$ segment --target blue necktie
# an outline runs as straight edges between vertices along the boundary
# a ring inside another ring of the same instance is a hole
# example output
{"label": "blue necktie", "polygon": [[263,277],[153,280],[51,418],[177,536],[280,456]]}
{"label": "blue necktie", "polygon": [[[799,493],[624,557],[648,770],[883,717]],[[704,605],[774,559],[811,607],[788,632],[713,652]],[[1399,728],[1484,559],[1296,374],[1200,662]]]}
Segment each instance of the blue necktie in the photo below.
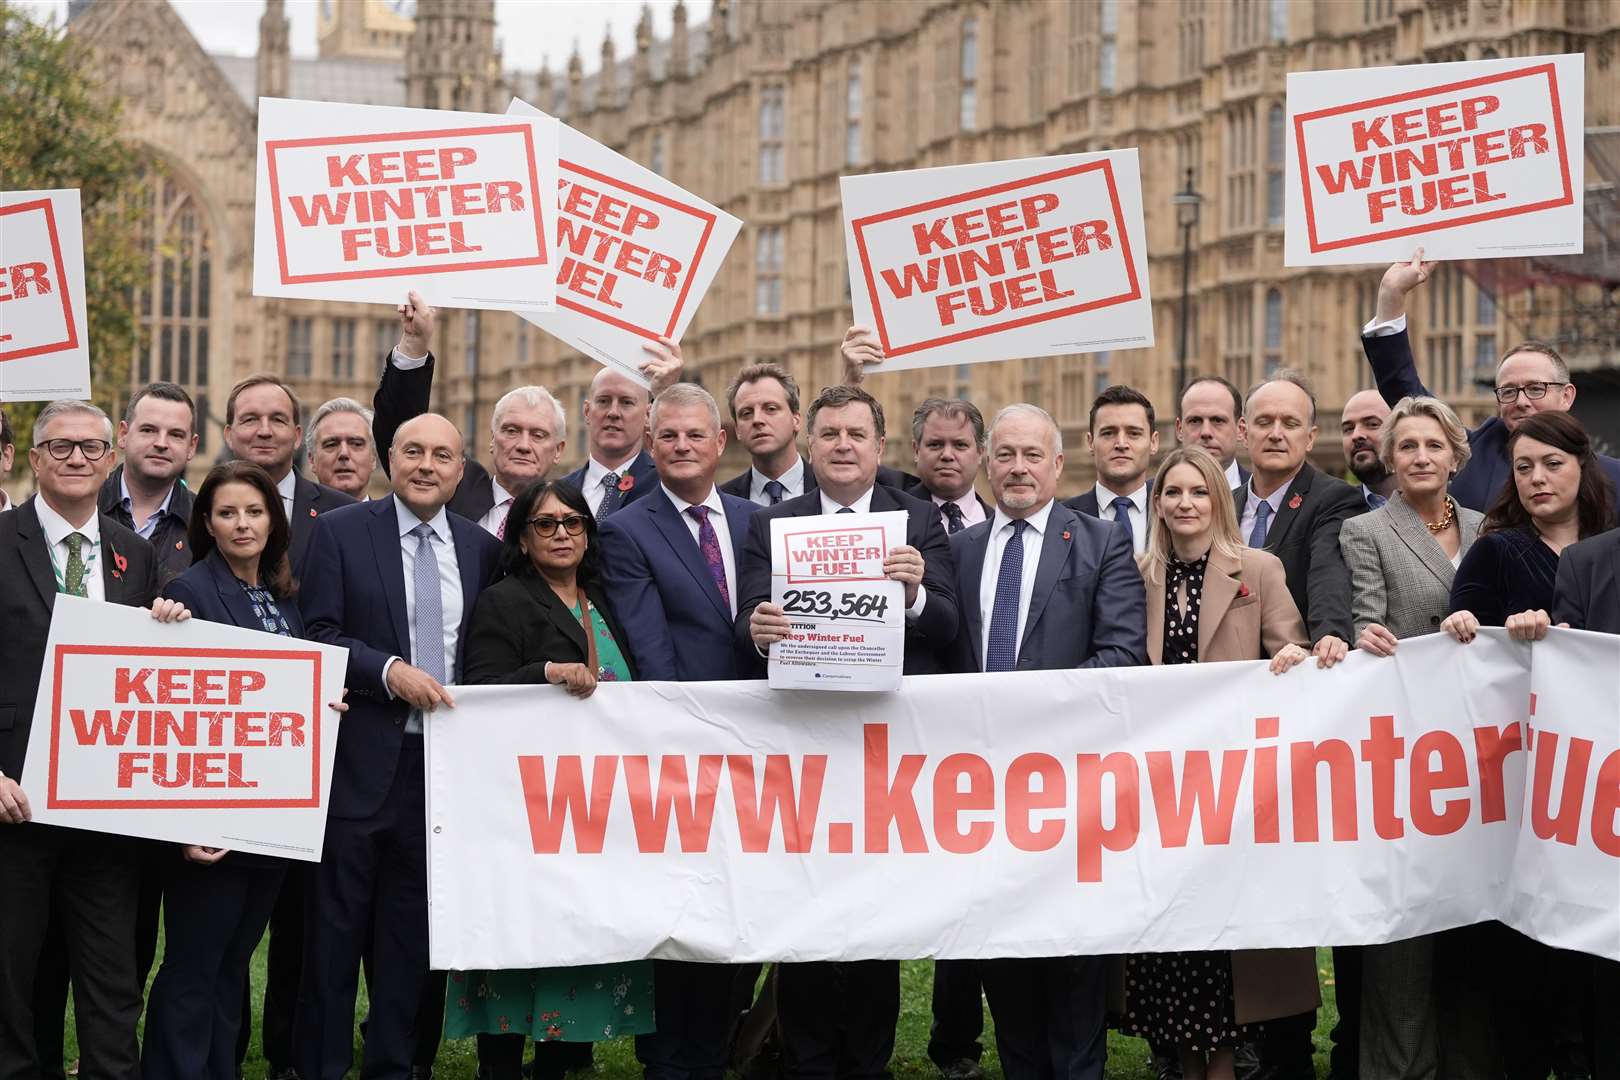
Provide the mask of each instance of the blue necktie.
{"label": "blue necktie", "polygon": [[1253,549],[1263,549],[1267,537],[1269,520],[1272,515],[1272,508],[1268,501],[1260,500],[1256,508],[1254,522],[1248,540],[1248,546]]}
{"label": "blue necktie", "polygon": [[[421,523],[410,531],[417,540],[413,569],[414,600],[413,625],[414,634],[413,665],[443,684],[447,681],[444,648],[444,630],[441,585],[437,560],[431,541],[433,530],[429,524]],[[422,730],[422,717],[419,711],[413,709],[404,727],[407,734],[419,734]]]}
{"label": "blue necktie", "polygon": [[965,526],[964,514],[962,508],[956,502],[948,502],[941,505],[941,509],[947,521],[947,534],[953,534],[962,531]]}
{"label": "blue necktie", "polygon": [[601,482],[605,490],[602,498],[598,505],[595,517],[599,521],[608,516],[622,505],[623,499],[622,493],[619,488],[620,476],[617,472],[608,472],[603,478]]}
{"label": "blue necktie", "polygon": [[854,513],[853,508],[847,507],[840,507],[835,513],[843,514]]}
{"label": "blue necktie", "polygon": [[764,485],[763,489],[768,499],[768,505],[777,505],[783,501],[786,491],[785,486],[777,480],[768,480]]}
{"label": "blue necktie", "polygon": [[1134,548],[1135,544],[1134,531],[1130,520],[1129,513],[1133,506],[1132,500],[1124,496],[1118,496],[1112,500],[1111,505],[1115,512],[1114,517],[1115,521],[1123,524]]}
{"label": "blue necktie", "polygon": [[994,605],[990,625],[984,671],[989,672],[1014,670],[1016,666],[1018,642],[1017,629],[1024,552],[1022,534],[1028,526],[1027,520],[1012,521],[1013,534],[1008,540],[1002,554],[998,573]]}
{"label": "blue necktie", "polygon": [[1365,489],[1365,498],[1367,503],[1370,508],[1375,510],[1382,507],[1387,503],[1387,499],[1380,494],[1370,489]]}

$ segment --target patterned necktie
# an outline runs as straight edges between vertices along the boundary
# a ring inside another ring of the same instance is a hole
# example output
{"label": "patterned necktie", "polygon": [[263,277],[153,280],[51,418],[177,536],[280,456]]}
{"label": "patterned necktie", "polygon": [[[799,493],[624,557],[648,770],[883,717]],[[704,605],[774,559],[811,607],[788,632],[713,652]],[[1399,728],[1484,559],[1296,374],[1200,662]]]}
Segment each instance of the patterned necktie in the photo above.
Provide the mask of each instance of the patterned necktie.
{"label": "patterned necktie", "polygon": [[731,599],[726,577],[724,561],[717,533],[709,519],[710,508],[706,506],[690,506],[685,512],[698,521],[699,527],[698,537],[699,545],[713,580],[726,607],[730,609]]}
{"label": "patterned necktie", "polygon": [[1114,520],[1123,524],[1134,548],[1135,544],[1134,531],[1129,513],[1133,506],[1132,500],[1124,496],[1119,496],[1114,498],[1110,504],[1114,511]]}
{"label": "patterned necktie", "polygon": [[508,498],[498,505],[508,511],[500,516],[495,534],[498,539],[504,540],[511,506],[514,500]]}
{"label": "patterned necktie", "polygon": [[1018,644],[1017,629],[1024,554],[1022,535],[1028,524],[1027,520],[1012,521],[1013,534],[1008,540],[1003,551],[999,568],[993,609],[991,618],[984,671],[989,672],[1015,670]]}
{"label": "patterned necktie", "polygon": [[68,555],[61,592],[83,598],[87,598],[86,565],[82,556],[82,545],[89,541],[87,537],[77,531],[68,535],[65,540],[68,550]]}
{"label": "patterned necktie", "polygon": [[622,506],[622,494],[619,489],[620,475],[616,472],[608,472],[603,478],[601,482],[605,490],[596,512],[596,519],[600,521]]}
{"label": "patterned necktie", "polygon": [[1365,489],[1366,493],[1366,502],[1370,508],[1376,510],[1386,505],[1387,499],[1377,492],[1370,489]]}
{"label": "patterned necktie", "polygon": [[[433,531],[430,525],[424,522],[412,529],[410,534],[417,539],[413,571],[414,599],[413,623],[414,637],[413,650],[415,666],[441,683],[446,683],[442,597],[438,563],[431,542]],[[406,733],[421,733],[421,712],[413,711],[405,726]]]}
{"label": "patterned necktie", "polygon": [[768,480],[764,485],[763,489],[768,499],[768,505],[775,506],[782,502],[786,493],[785,485],[776,480]]}
{"label": "patterned necktie", "polygon": [[962,508],[955,502],[946,502],[940,507],[947,520],[946,525],[948,534],[954,534],[961,531],[965,526]]}
{"label": "patterned necktie", "polygon": [[1248,540],[1248,547],[1255,549],[1260,549],[1264,548],[1268,532],[1269,519],[1272,515],[1271,505],[1266,500],[1261,500],[1256,508],[1254,522]]}

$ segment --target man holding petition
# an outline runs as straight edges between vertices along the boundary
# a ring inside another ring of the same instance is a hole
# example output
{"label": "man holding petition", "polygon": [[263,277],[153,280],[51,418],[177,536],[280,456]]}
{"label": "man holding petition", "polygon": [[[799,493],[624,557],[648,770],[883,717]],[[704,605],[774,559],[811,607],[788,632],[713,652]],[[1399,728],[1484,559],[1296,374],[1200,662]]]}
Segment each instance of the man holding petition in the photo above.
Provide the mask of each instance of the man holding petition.
{"label": "man holding petition", "polygon": [[[959,671],[1002,672],[1140,665],[1147,662],[1145,592],[1126,526],[1074,511],[1053,499],[1064,461],[1059,428],[1045,411],[1031,404],[1014,404],[997,414],[989,435],[989,479],[997,504],[992,518],[951,537],[962,616],[957,642]],[[1106,1055],[1105,992],[1108,971],[1103,957],[1043,957],[990,960],[980,966],[993,1017],[1000,1060],[1008,1080],[1102,1080]]]}
{"label": "man holding petition", "polygon": [[78,400],[47,404],[35,421],[29,458],[39,487],[36,497],[0,514],[0,733],[0,874],[6,897],[0,919],[0,1078],[26,1078],[44,1073],[35,1037],[36,978],[48,924],[54,912],[59,918],[74,987],[81,1074],[87,1077],[129,1077],[138,1071],[136,1027],[142,1008],[142,987],[136,973],[137,842],[115,835],[33,823],[30,795],[20,787],[55,600],[59,594],[136,607],[152,606],[154,618],[175,622],[190,616],[182,604],[156,598],[160,572],[151,545],[97,507],[99,491],[116,461],[111,420],[97,407]]}
{"label": "man holding petition", "polygon": [[[754,665],[741,663],[732,638],[738,598],[738,567],[749,520],[758,508],[753,502],[722,493],[713,483],[725,440],[718,406],[707,390],[680,382],[662,392],[651,405],[652,455],[658,474],[644,496],[601,521],[599,532],[606,594],[620,621],[640,679],[680,681],[728,680],[748,675]],[[659,960],[654,965],[655,1032],[636,1036],[636,1054],[650,1080],[720,1080],[725,1070],[738,1008],[738,979],[758,975],[758,967]]]}
{"label": "man holding petition", "polygon": [[332,777],[324,858],[314,870],[306,909],[304,965],[293,1043],[301,1080],[339,1080],[351,1066],[355,999],[362,954],[370,957],[369,1008],[362,1073],[367,1076],[407,1076],[413,1063],[419,1007],[428,978],[424,731],[436,708],[454,706],[445,686],[459,681],[467,622],[477,596],[493,577],[500,544],[486,532],[445,508],[462,477],[464,448],[460,432],[444,417],[426,413],[399,426],[389,452],[393,497],[349,507],[318,523],[299,602],[310,638],[348,648],[349,713],[340,729]]}
{"label": "man holding petition", "polygon": [[[951,672],[953,645],[959,626],[954,567],[939,512],[929,503],[875,482],[885,434],[883,407],[859,387],[837,386],[824,389],[808,411],[810,456],[820,489],[753,514],[738,571],[740,599],[735,627],[737,643],[745,658],[756,664],[773,643],[786,639],[791,623],[781,607],[771,603],[770,522],[775,519],[900,510],[907,514],[906,544],[890,549],[884,573],[903,584],[906,626],[904,668],[906,675]],[[783,964],[778,971],[777,998],[783,1047],[783,1074],[788,1077],[887,1077],[899,1011],[899,964],[891,960]]]}
{"label": "man holding petition", "polygon": [[[1577,395],[1567,364],[1550,344],[1528,340],[1506,351],[1495,371],[1495,391],[1499,413],[1469,432],[1470,459],[1451,481],[1450,490],[1461,506],[1484,513],[1512,476],[1506,450],[1507,438],[1524,418],[1539,411],[1570,411]],[[1411,261],[1393,264],[1380,280],[1374,317],[1362,330],[1362,345],[1374,373],[1379,391],[1391,407],[1407,396],[1431,396],[1419,376],[1410,340],[1406,310],[1408,293],[1428,281],[1436,264],[1424,261],[1421,246]],[[1620,491],[1620,460],[1599,454],[1598,461],[1611,486]]]}

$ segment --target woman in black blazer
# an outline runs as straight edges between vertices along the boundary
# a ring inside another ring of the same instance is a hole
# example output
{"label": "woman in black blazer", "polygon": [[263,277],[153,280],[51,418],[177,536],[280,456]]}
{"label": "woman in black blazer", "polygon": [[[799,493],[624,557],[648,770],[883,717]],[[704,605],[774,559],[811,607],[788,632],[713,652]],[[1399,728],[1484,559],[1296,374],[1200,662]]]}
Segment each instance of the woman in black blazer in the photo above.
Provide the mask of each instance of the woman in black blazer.
{"label": "woman in black blazer", "polygon": [[[599,681],[629,681],[636,677],[621,628],[599,584],[596,524],[584,496],[568,482],[539,480],[515,497],[504,529],[503,577],[479,595],[468,627],[464,677],[466,683],[556,684],[581,699],[593,693]],[[561,1080],[567,1070],[590,1065],[590,1043],[600,1038],[651,1032],[654,1013],[652,963],[644,961],[560,969],[453,972],[447,1001],[445,1032],[449,1038],[477,1036],[480,1075],[495,1080],[519,1080],[526,1037],[537,1039],[533,1080]],[[548,723],[563,718],[567,704],[547,695],[536,700]]]}
{"label": "woman in black blazer", "polygon": [[[141,1069],[144,1080],[236,1080],[238,1030],[248,1021],[245,990],[250,959],[270,919],[287,865],[283,859],[184,844],[183,857],[164,887],[165,946],[162,964],[149,997]],[[184,603],[196,619],[300,638],[305,629],[295,604],[287,554],[291,535],[279,492],[266,471],[250,462],[234,461],[213,468],[196,495],[188,535],[194,564],[165,587],[162,595]]]}

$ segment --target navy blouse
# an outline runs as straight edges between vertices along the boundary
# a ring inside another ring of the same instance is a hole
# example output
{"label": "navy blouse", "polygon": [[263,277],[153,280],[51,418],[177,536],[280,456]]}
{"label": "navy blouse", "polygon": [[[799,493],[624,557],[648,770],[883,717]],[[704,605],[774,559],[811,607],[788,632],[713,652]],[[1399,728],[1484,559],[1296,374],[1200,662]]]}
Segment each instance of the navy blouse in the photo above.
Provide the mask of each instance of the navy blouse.
{"label": "navy blouse", "polygon": [[1507,616],[1528,610],[1541,609],[1551,612],[1559,557],[1540,537],[1532,527],[1491,532],[1480,535],[1462,560],[1455,576],[1450,601],[1450,611],[1469,610],[1483,626],[1504,626]]}

